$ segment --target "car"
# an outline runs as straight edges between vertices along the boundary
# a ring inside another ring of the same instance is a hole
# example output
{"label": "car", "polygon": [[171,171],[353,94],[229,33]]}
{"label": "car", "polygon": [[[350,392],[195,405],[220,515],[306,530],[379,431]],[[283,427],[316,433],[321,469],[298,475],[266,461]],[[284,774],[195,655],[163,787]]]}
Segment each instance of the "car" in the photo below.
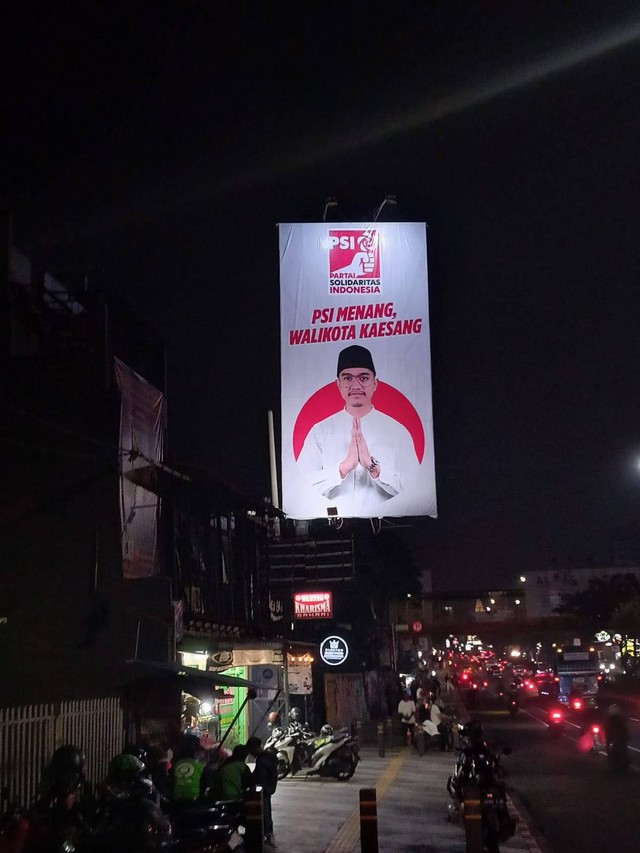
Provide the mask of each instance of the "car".
{"label": "car", "polygon": [[545,678],[540,679],[536,678],[538,690],[538,695],[542,698],[556,700],[558,696],[558,691],[559,679],[551,674],[547,674]]}

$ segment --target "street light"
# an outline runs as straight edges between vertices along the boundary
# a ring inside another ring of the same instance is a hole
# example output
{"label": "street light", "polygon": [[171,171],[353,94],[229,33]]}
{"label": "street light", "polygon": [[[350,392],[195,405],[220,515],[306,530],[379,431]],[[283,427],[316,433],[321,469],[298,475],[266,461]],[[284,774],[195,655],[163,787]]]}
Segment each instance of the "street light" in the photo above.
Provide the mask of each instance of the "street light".
{"label": "street light", "polygon": [[522,583],[525,583],[526,581],[526,576],[522,575],[519,577],[519,581]]}

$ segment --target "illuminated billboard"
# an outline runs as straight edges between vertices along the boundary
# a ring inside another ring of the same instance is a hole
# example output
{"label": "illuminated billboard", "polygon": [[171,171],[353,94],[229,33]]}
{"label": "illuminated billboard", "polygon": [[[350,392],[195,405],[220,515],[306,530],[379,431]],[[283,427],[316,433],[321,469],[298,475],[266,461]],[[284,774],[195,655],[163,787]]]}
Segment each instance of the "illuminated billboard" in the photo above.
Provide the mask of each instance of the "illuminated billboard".
{"label": "illuminated billboard", "polygon": [[293,595],[293,600],[294,610],[293,614],[295,619],[312,619],[333,618],[332,595],[330,592],[300,592]]}
{"label": "illuminated billboard", "polygon": [[282,425],[282,509],[290,518],[433,516],[437,515],[433,442],[426,239],[425,223],[317,223],[279,225],[281,304]]}

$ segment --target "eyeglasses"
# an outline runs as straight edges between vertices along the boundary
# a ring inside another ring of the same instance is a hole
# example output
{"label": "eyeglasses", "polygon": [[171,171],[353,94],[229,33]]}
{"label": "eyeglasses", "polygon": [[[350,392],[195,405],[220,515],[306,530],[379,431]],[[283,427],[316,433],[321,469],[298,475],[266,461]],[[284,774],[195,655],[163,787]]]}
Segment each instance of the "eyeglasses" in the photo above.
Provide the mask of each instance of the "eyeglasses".
{"label": "eyeglasses", "polygon": [[364,373],[357,375],[347,374],[340,374],[339,380],[340,384],[348,386],[353,384],[355,380],[361,385],[365,386],[374,381],[374,376],[369,373]]}

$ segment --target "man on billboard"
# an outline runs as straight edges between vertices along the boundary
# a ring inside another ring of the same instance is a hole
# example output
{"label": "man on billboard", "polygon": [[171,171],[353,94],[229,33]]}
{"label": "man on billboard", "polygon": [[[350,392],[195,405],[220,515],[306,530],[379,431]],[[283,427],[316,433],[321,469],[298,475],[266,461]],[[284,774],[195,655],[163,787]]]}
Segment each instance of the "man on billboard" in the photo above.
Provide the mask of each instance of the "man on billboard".
{"label": "man on billboard", "polygon": [[339,352],[336,384],[344,402],[344,408],[313,426],[306,438],[298,462],[300,474],[311,488],[330,501],[335,501],[339,515],[347,517],[355,516],[380,515],[384,503],[402,492],[417,470],[416,457],[409,431],[393,418],[376,410],[372,402],[378,383],[372,356],[369,350],[359,345],[352,345]]}

